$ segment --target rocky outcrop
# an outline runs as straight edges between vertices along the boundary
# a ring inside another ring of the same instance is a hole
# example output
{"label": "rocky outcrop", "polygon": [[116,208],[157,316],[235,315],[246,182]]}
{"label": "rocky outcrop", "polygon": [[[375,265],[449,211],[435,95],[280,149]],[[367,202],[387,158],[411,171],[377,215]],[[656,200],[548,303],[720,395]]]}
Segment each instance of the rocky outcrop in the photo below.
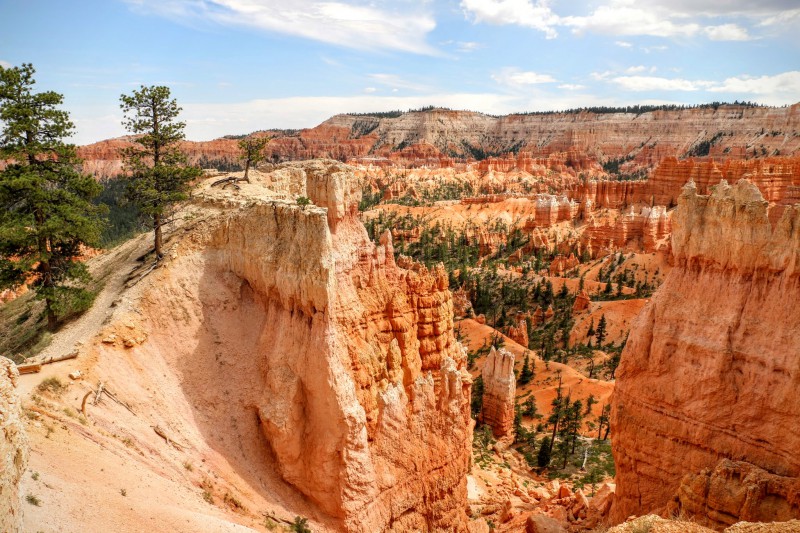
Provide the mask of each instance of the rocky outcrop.
{"label": "rocky outcrop", "polygon": [[621,249],[630,248],[650,252],[668,248],[668,240],[672,228],[671,219],[671,213],[663,206],[657,206],[651,207],[643,206],[637,210],[632,206],[625,211],[615,215],[606,214],[589,217],[580,241],[590,252],[595,257],[615,252]]}
{"label": "rocky outcrop", "polygon": [[371,242],[356,215],[361,186],[348,167],[332,161],[315,161],[296,165],[297,171],[274,181],[304,179],[302,188],[314,204],[303,208],[290,200],[270,200],[253,193],[257,185],[247,185],[233,197],[217,189],[206,192],[202,201],[230,205],[207,246],[215,261],[243,280],[257,296],[265,312],[264,329],[252,356],[260,358],[264,382],[252,401],[282,477],[350,531],[414,530],[431,531],[465,531],[466,474],[470,463],[471,427],[469,408],[471,378],[465,369],[466,353],[453,334],[453,306],[446,272],[441,267],[430,270],[405,258],[395,265],[391,234],[384,234],[378,247]]}
{"label": "rocky outcrop", "polygon": [[800,378],[797,301],[800,297],[800,206],[778,207],[783,214],[775,224],[770,223],[771,209],[756,186],[744,179],[733,186],[721,181],[709,195],[699,195],[692,181],[684,187],[673,220],[672,247],[675,265],[660,288],[636,320],[621,358],[612,405],[612,436],[617,472],[617,494],[611,516],[616,521],[663,508],[678,489],[682,476],[715,467],[722,457],[750,463],[773,475],[800,478],[800,434],[796,421],[800,406],[796,391]]}
{"label": "rocky outcrop", "polygon": [[0,531],[15,533],[21,531],[22,517],[22,511],[20,489],[20,481],[26,469],[28,450],[27,440],[20,417],[20,404],[16,389],[19,375],[14,364],[4,357],[0,357]]}
{"label": "rocky outcrop", "polygon": [[587,309],[591,301],[586,291],[582,289],[576,296],[573,306],[573,313],[578,313]]}
{"label": "rocky outcrop", "polygon": [[496,349],[492,347],[483,367],[482,376],[484,385],[483,402],[481,415],[483,423],[491,427],[496,438],[506,438],[513,435],[513,429],[516,384],[516,378],[514,372],[514,354],[502,348]]}
{"label": "rocky outcrop", "polygon": [[713,470],[705,469],[698,473],[685,475],[675,497],[668,507],[668,514],[675,516],[690,517],[694,521],[715,529],[721,529],[740,521],[755,522],[784,522],[800,516],[800,479],[783,477],[769,473],[749,463],[722,459]]}

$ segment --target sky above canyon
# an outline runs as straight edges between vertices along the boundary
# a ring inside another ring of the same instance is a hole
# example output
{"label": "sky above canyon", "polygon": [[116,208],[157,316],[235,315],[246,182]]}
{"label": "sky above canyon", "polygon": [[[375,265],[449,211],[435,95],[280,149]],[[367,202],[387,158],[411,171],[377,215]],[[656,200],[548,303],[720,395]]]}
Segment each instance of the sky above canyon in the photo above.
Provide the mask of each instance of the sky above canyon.
{"label": "sky above canyon", "polygon": [[494,114],[601,106],[666,103],[687,104],[736,100],[781,105],[800,102],[800,0],[601,0],[586,2],[559,0],[339,0],[0,0],[0,65],[6,67],[30,61],[37,70],[38,89],[61,92],[78,130],[71,142],[83,144],[124,134],[118,97],[143,85],[167,84],[184,109],[188,139],[201,140],[271,128],[311,128],[336,113],[401,110],[432,105]]}

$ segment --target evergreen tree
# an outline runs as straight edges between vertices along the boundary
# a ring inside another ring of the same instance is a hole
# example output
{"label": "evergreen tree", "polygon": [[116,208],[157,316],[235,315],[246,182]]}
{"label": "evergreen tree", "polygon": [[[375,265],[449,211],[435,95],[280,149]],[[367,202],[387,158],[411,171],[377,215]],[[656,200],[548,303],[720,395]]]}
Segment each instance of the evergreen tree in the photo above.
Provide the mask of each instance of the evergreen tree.
{"label": "evergreen tree", "polygon": [[142,86],[131,95],[121,95],[121,108],[125,116],[123,124],[128,131],[137,136],[134,140],[137,146],[122,150],[126,171],[131,175],[127,195],[130,201],[139,207],[143,215],[150,218],[154,234],[154,249],[157,259],[162,258],[162,226],[169,221],[174,204],[186,198],[190,181],[201,174],[200,169],[187,165],[185,156],[179,150],[179,143],[184,137],[185,122],[176,121],[181,109],[171,97],[169,88],[164,86]]}
{"label": "evergreen tree", "polygon": [[529,353],[526,350],[522,369],[518,380],[521,385],[527,384],[533,379],[534,375],[534,369],[530,363]]}
{"label": "evergreen tree", "polygon": [[20,67],[0,68],[0,159],[10,163],[0,174],[0,288],[16,286],[30,279],[38,297],[44,300],[49,330],[55,329],[58,321],[71,311],[83,310],[91,304],[92,296],[75,282],[86,282],[90,279],[86,266],[77,259],[82,245],[98,246],[106,208],[91,202],[103,189],[92,177],[80,174],[74,145],[64,143],[63,138],[73,135],[74,127],[67,112],[57,109],[63,102],[63,96],[53,91],[35,93],[33,89],[35,68],[30,64],[24,64]]}
{"label": "evergreen tree", "polygon": [[261,137],[251,136],[240,140],[238,146],[241,151],[240,158],[245,162],[244,181],[250,183],[249,174],[250,167],[257,164],[265,158],[264,149],[267,144],[271,139],[270,137],[260,136]]}
{"label": "evergreen tree", "polygon": [[598,321],[598,326],[595,335],[597,343],[597,347],[602,348],[603,343],[606,338],[607,334],[607,322],[603,313],[599,322]]}
{"label": "evergreen tree", "polygon": [[537,465],[541,468],[545,468],[550,465],[551,457],[551,453],[552,443],[550,437],[545,436],[542,441],[540,447],[537,457]]}
{"label": "evergreen tree", "polygon": [[595,335],[594,322],[593,318],[591,318],[589,327],[587,331],[587,337],[592,337]]}
{"label": "evergreen tree", "polygon": [[473,418],[477,419],[482,410],[484,387],[482,376],[478,374],[473,383],[471,395],[471,411]]}

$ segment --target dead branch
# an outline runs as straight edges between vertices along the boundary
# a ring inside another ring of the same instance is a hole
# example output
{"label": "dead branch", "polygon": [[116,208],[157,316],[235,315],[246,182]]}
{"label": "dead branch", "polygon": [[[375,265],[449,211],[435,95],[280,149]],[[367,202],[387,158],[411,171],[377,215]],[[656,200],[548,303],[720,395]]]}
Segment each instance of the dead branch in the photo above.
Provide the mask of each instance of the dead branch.
{"label": "dead branch", "polygon": [[128,280],[129,283],[126,288],[131,288],[137,284],[154,270],[160,266],[160,259],[157,257],[155,261],[151,267],[143,273],[134,281],[130,284],[130,277]]}
{"label": "dead branch", "polygon": [[110,391],[106,388],[104,388],[104,393],[115,402],[124,407],[132,414],[136,417],[136,414],[130,406],[125,402],[119,399]]}
{"label": "dead branch", "polygon": [[185,448],[179,444],[169,437],[160,427],[161,426],[151,426],[155,433],[161,437],[170,445],[181,451]]}
{"label": "dead branch", "polygon": [[87,417],[86,410],[86,404],[88,397],[95,391],[89,390],[84,396],[82,400],[81,409],[82,414]]}
{"label": "dead branch", "polygon": [[228,177],[217,180],[211,184],[211,188],[216,186],[221,185],[223,189],[229,186],[233,186],[237,190],[241,190],[237,182],[248,181],[243,178],[239,178],[234,176],[228,176]]}
{"label": "dead branch", "polygon": [[95,397],[93,401],[93,405],[96,405],[100,399],[104,386],[102,382],[99,382],[97,391],[96,392]]}
{"label": "dead branch", "polygon": [[42,361],[40,364],[45,365],[67,360],[73,359],[78,357],[79,352],[77,349],[65,355],[55,357],[51,357]]}

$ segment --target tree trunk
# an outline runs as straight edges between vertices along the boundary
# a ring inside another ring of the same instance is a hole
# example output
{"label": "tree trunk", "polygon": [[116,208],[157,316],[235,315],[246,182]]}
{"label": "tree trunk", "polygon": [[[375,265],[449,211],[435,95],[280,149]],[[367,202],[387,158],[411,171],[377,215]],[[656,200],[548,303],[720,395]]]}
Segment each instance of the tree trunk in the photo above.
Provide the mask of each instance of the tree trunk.
{"label": "tree trunk", "polygon": [[245,164],[244,179],[247,183],[250,183],[249,174],[250,163],[250,159],[249,156],[246,160]]}
{"label": "tree trunk", "polygon": [[160,215],[157,214],[153,216],[154,242],[154,249],[157,259],[161,259],[163,255],[162,252],[162,223]]}
{"label": "tree trunk", "polygon": [[604,441],[608,440],[608,438],[610,430],[610,424],[607,424],[606,426],[606,430],[604,436],[602,440]]}

